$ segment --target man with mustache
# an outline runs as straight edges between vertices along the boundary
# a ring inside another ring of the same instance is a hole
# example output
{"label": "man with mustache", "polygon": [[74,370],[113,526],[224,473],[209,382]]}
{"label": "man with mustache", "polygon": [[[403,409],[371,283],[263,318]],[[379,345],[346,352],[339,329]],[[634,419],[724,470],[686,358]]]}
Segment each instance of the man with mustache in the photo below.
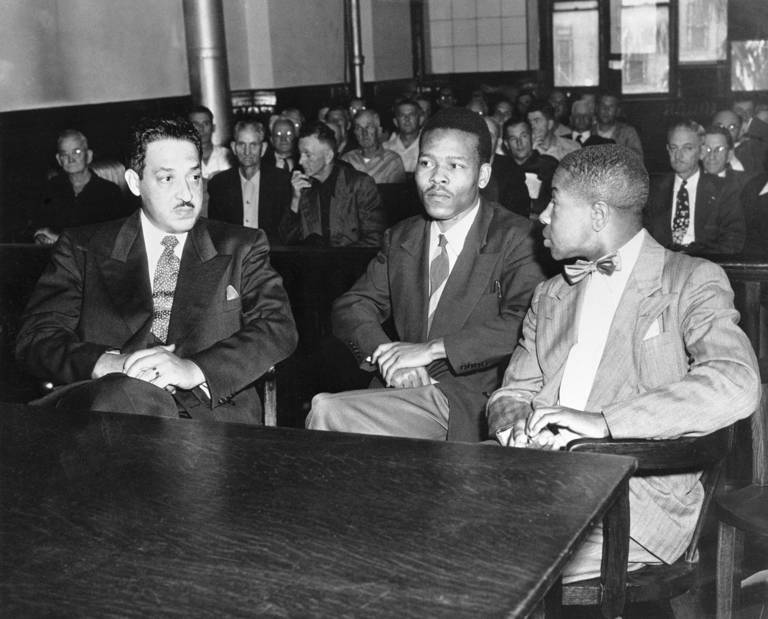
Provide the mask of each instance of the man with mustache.
{"label": "man with mustache", "polygon": [[[499,369],[514,348],[533,288],[543,277],[535,258],[528,220],[484,200],[479,193],[490,178],[491,137],[483,118],[464,108],[444,108],[425,123],[414,180],[426,213],[404,220],[386,232],[383,247],[356,284],[335,302],[332,317],[334,334],[350,348],[363,369],[376,373],[370,389],[315,396],[307,421],[307,428],[444,440],[478,441],[485,437],[483,409],[487,393],[498,385]],[[391,318],[392,330],[381,326]]]}
{"label": "man with mustache", "polygon": [[263,231],[199,218],[203,199],[200,137],[188,120],[159,119],[140,122],[131,136],[126,180],[131,192],[141,199],[141,208],[126,218],[63,232],[25,310],[16,348],[18,361],[29,371],[59,387],[36,403],[64,407],[169,417],[187,417],[229,422],[261,423],[261,405],[253,383],[274,364],[289,356],[297,344],[297,333],[280,276],[269,266],[269,246]]}

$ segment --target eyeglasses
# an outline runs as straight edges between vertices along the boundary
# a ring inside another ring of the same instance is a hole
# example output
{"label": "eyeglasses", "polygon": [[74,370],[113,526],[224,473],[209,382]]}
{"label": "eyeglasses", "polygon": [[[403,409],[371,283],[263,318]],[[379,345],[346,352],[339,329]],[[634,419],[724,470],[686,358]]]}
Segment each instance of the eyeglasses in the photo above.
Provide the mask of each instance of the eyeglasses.
{"label": "eyeglasses", "polygon": [[58,154],[61,158],[67,157],[71,159],[74,158],[78,158],[84,154],[85,150],[81,148],[77,148],[69,152],[63,151],[59,151]]}
{"label": "eyeglasses", "polygon": [[720,155],[728,150],[727,146],[721,145],[714,147],[706,146],[702,146],[702,151],[704,155],[708,155],[713,154]]}
{"label": "eyeglasses", "polygon": [[726,125],[721,123],[717,123],[717,126],[724,128],[731,132],[737,130],[740,126],[736,124],[732,124]]}
{"label": "eyeglasses", "polygon": [[292,137],[295,133],[291,131],[278,131],[273,134],[276,137]]}

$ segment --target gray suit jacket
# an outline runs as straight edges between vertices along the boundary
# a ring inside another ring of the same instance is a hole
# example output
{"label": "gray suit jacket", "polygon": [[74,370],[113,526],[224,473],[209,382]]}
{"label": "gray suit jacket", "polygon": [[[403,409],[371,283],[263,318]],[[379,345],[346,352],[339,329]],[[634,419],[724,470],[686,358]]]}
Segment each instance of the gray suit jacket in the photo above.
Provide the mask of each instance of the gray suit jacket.
{"label": "gray suit jacket", "polygon": [[[615,314],[585,409],[603,412],[613,438],[663,439],[707,434],[750,415],[759,405],[760,383],[755,355],[746,336],[737,325],[739,314],[733,307],[731,287],[722,269],[709,261],[665,250],[645,232],[642,249]],[[488,407],[489,428],[492,434],[510,427],[517,415],[526,415],[534,408],[557,405],[565,363],[576,336],[575,322],[585,281],[570,287],[561,274],[538,286],[523,326],[523,338],[510,359],[502,387],[491,396]],[[631,537],[665,561],[672,562],[683,553],[691,537],[704,495],[697,473],[659,477],[637,477],[630,480]]]}

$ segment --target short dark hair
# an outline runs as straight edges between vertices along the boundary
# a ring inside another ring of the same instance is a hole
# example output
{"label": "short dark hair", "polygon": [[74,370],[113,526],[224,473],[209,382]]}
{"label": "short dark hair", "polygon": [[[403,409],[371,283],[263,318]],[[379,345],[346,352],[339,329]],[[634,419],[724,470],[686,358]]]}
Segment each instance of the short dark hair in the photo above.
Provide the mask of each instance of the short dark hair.
{"label": "short dark hair", "polygon": [[628,213],[640,221],[649,193],[649,176],[641,158],[632,150],[621,145],[609,144],[580,149],[568,154],[561,160],[555,173],[562,172],[567,174],[574,185],[568,187],[590,202],[602,201],[620,211]]}
{"label": "short dark hair", "polygon": [[149,144],[156,141],[167,139],[192,142],[196,149],[200,159],[202,155],[202,148],[200,136],[191,122],[184,118],[144,118],[133,127],[128,142],[128,148],[127,167],[135,171],[141,179],[145,163],[146,151]]}
{"label": "short dark hair", "polygon": [[414,99],[408,98],[404,98],[396,101],[393,107],[393,111],[394,115],[397,115],[398,109],[402,106],[409,105],[415,108],[418,114],[421,109],[418,103]]}
{"label": "short dark hair", "polygon": [[203,105],[194,105],[188,110],[187,116],[194,114],[201,113],[206,114],[211,122],[213,122],[213,112],[207,107]]}
{"label": "short dark hair", "polygon": [[729,130],[719,125],[714,125],[714,124],[707,127],[704,131],[704,135],[721,135],[726,139],[728,150],[732,150],[734,148],[734,144],[732,136]]}
{"label": "short dark hair", "polygon": [[451,107],[439,111],[425,122],[420,139],[420,149],[427,134],[432,131],[439,130],[456,130],[471,134],[477,137],[477,143],[476,150],[481,164],[490,162],[492,151],[492,138],[483,117],[465,108]]}
{"label": "short dark hair", "polygon": [[502,135],[505,139],[507,128],[519,125],[525,125],[529,133],[532,133],[532,129],[530,124],[527,119],[522,118],[517,116],[513,116],[503,124],[502,131]]}
{"label": "short dark hair", "polygon": [[319,141],[326,144],[335,152],[337,144],[335,134],[331,128],[324,121],[312,121],[302,126],[299,133],[299,139],[307,137],[314,137]]}
{"label": "short dark hair", "polygon": [[552,105],[547,101],[536,99],[534,99],[531,103],[527,110],[527,114],[535,112],[540,112],[549,120],[554,120],[554,109]]}

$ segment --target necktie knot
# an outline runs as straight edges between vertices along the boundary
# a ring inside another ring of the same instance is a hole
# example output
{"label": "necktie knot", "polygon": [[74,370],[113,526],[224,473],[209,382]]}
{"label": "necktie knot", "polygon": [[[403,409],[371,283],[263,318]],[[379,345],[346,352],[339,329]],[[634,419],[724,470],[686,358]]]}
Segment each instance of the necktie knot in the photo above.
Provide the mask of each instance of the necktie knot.
{"label": "necktie knot", "polygon": [[564,266],[565,277],[569,284],[574,285],[591,273],[597,271],[609,276],[621,268],[619,256],[615,252],[606,255],[594,261],[578,260],[573,264]]}
{"label": "necktie knot", "polygon": [[165,235],[161,241],[161,243],[166,249],[172,251],[178,245],[179,241],[177,237],[173,235]]}
{"label": "necktie knot", "polygon": [[447,244],[447,240],[444,234],[439,234],[438,243],[439,248],[444,248]]}

